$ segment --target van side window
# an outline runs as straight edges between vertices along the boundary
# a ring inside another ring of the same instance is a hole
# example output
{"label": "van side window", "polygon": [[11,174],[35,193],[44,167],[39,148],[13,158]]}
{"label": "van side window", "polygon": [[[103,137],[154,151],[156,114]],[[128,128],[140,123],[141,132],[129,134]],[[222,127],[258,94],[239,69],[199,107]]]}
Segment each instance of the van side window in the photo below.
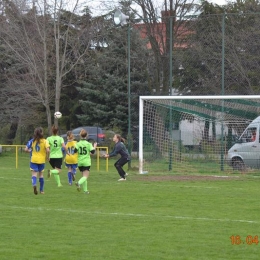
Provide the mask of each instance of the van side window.
{"label": "van side window", "polygon": [[246,130],[243,134],[242,137],[242,141],[245,142],[254,142],[256,139],[257,129],[256,127],[252,127],[247,129]]}

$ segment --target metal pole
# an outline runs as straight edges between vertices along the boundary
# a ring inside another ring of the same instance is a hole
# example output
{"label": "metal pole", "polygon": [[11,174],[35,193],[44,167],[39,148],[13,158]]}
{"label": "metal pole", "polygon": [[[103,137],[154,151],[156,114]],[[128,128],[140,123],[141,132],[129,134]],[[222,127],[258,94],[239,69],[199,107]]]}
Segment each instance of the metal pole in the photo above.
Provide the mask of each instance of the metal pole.
{"label": "metal pole", "polygon": [[[226,14],[224,13],[222,17],[222,84],[221,82],[222,87],[221,91],[221,95],[224,96],[225,92],[225,74],[224,76],[225,68],[225,18]],[[224,126],[223,122],[224,118],[223,119],[224,111],[224,99],[222,99],[222,110],[221,108],[222,113],[221,132],[221,171],[224,171],[224,142],[223,138],[224,134]]]}
{"label": "metal pole", "polygon": [[[131,76],[130,65],[131,67],[130,58],[130,22],[128,25],[128,35],[127,39],[128,43],[128,151],[131,156],[132,150],[132,144],[131,127],[131,81]],[[131,167],[131,161],[129,161],[128,165],[128,169],[132,168]]]}
{"label": "metal pole", "polygon": [[[172,65],[173,49],[173,18],[171,15],[170,20],[170,35],[169,54],[169,94],[171,97],[173,89],[172,86],[173,81],[172,77],[173,63]],[[173,131],[172,112],[172,108],[170,105],[169,122],[169,131],[170,135],[169,150],[169,171],[173,170],[172,169],[173,146]]]}

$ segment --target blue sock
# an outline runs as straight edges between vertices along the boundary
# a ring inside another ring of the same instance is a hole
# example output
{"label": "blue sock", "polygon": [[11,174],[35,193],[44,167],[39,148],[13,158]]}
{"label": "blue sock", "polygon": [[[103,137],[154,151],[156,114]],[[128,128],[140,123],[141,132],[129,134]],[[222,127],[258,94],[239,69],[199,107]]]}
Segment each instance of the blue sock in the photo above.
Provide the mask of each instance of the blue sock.
{"label": "blue sock", "polygon": [[71,172],[68,172],[68,182],[71,183],[72,183],[72,181]]}
{"label": "blue sock", "polygon": [[36,186],[37,184],[37,177],[36,176],[32,176],[32,186]]}
{"label": "blue sock", "polygon": [[44,178],[39,178],[40,186],[40,192],[42,192],[44,188]]}

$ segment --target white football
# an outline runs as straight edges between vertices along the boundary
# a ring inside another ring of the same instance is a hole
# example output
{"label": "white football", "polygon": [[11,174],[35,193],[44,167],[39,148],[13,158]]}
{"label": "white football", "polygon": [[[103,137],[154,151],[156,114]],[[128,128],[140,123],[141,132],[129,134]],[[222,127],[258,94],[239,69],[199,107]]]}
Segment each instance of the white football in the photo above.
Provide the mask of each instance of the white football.
{"label": "white football", "polygon": [[62,117],[62,113],[58,111],[54,113],[54,117],[57,119],[60,119]]}

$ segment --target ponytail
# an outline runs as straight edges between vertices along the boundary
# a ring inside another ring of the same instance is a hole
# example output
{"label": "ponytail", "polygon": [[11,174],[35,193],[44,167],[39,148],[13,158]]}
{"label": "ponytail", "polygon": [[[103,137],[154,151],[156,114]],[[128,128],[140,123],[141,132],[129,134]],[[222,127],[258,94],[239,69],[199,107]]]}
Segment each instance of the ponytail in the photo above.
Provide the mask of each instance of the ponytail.
{"label": "ponytail", "polygon": [[125,139],[121,137],[121,135],[120,134],[116,134],[117,139],[121,142],[124,143],[125,143]]}
{"label": "ponytail", "polygon": [[72,131],[68,131],[67,134],[67,140],[73,140],[74,139],[74,135],[73,135]]}

